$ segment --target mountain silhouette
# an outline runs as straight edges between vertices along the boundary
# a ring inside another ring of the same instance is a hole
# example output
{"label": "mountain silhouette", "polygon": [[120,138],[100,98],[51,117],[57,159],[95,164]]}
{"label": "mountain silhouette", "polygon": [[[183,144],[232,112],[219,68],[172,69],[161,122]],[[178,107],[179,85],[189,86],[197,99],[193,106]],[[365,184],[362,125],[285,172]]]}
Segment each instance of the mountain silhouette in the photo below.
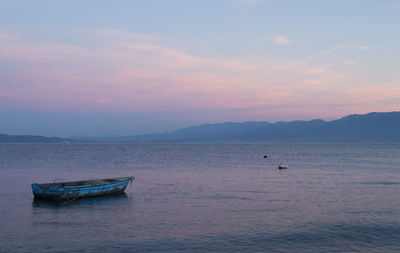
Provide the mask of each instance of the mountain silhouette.
{"label": "mountain silhouette", "polygon": [[230,122],[215,124],[207,124],[180,129],[173,132],[131,136],[118,136],[103,138],[93,138],[92,141],[138,142],[262,142],[271,141],[320,142],[367,142],[381,141],[385,142],[400,141],[400,112],[375,112],[361,115],[354,114],[336,120],[326,121],[318,119],[309,121],[278,122],[274,123],[264,122],[246,122],[236,123]]}
{"label": "mountain silhouette", "polygon": [[60,138],[54,137],[47,137],[31,135],[12,135],[0,134],[0,143],[62,143],[71,142],[67,139]]}

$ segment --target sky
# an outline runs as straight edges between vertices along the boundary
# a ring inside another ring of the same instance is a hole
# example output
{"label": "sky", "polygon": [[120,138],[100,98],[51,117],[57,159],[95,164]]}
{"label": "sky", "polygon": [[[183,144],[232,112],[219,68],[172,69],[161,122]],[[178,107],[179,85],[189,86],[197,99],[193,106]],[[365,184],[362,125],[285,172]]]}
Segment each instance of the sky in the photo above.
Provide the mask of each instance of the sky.
{"label": "sky", "polygon": [[257,121],[284,121],[317,119],[332,120],[351,114],[400,110],[400,0],[370,0],[186,0],[85,0],[56,1],[52,0],[0,0],[0,133],[13,134],[31,134],[66,137],[70,136],[131,135],[174,130],[183,127],[206,123]]}

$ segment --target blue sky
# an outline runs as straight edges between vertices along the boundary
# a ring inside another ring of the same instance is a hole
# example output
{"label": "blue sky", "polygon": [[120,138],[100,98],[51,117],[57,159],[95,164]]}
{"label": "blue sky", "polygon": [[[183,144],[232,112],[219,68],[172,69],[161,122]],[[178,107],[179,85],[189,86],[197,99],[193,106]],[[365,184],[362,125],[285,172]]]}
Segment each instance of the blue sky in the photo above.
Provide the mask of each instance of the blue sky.
{"label": "blue sky", "polygon": [[[322,118],[328,120],[354,113],[365,113],[373,111],[398,111],[400,104],[400,32],[400,1],[321,1],[225,0],[201,1],[5,1],[0,10],[0,115],[3,119],[0,132],[13,134],[74,135],[92,135],[134,134],[158,131],[167,131],[194,124],[230,121],[268,121]],[[103,118],[107,123],[99,123]],[[93,133],[93,125],[98,127]]]}

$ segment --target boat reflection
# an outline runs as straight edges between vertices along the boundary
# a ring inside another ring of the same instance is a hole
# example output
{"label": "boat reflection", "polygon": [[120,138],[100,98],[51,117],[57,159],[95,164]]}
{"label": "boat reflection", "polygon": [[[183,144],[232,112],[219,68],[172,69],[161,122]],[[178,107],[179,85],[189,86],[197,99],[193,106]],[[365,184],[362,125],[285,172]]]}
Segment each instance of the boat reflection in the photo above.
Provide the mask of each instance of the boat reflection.
{"label": "boat reflection", "polygon": [[112,195],[103,196],[87,198],[80,198],[72,200],[62,201],[49,201],[38,199],[33,199],[32,204],[32,208],[50,208],[73,207],[96,206],[115,205],[126,204],[128,200],[132,199],[124,191],[123,193]]}

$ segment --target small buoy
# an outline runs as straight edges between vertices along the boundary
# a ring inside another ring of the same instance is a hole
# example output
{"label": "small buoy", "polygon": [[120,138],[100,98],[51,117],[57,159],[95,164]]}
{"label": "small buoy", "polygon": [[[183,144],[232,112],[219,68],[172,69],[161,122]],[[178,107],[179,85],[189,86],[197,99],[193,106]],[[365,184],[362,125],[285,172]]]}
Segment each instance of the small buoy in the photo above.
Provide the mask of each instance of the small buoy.
{"label": "small buoy", "polygon": [[264,155],[264,158],[268,158],[267,155]]}
{"label": "small buoy", "polygon": [[277,167],[280,169],[288,169],[288,166],[284,164],[281,164]]}

